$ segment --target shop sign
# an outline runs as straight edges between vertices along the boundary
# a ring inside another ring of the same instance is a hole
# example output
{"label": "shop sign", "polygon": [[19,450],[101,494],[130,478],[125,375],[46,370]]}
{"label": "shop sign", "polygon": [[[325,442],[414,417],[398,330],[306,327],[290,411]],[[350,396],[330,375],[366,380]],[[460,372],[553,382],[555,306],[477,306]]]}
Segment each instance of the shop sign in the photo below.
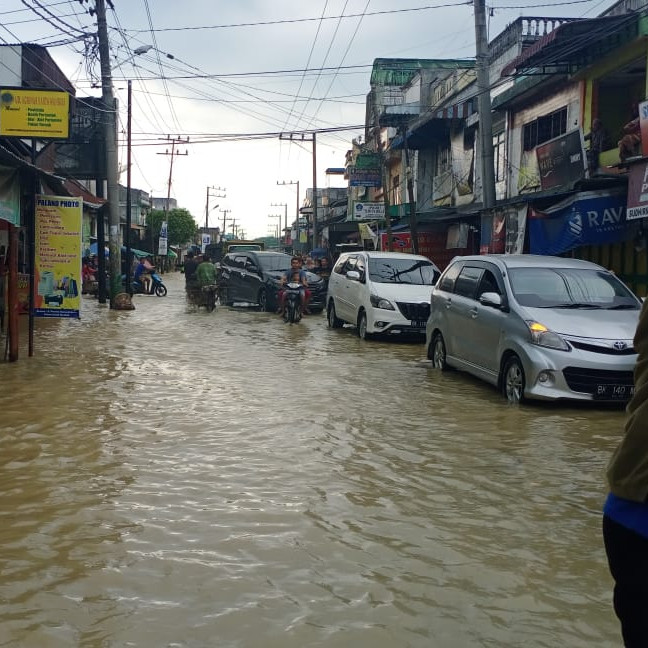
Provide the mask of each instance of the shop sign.
{"label": "shop sign", "polygon": [[70,96],[67,92],[46,90],[27,90],[19,88],[0,88],[0,136],[9,137],[67,139],[69,134],[69,100]]}
{"label": "shop sign", "polygon": [[[168,252],[168,221],[162,221],[161,226],[158,242],[158,255],[162,256],[166,256]],[[207,245],[211,242],[211,238],[209,234],[203,235],[203,239],[207,236],[208,239],[206,243],[203,241],[203,246],[202,250],[204,253],[206,245]]]}
{"label": "shop sign", "polygon": [[354,167],[350,167],[349,174],[349,186],[360,186],[377,188],[382,186],[381,170],[367,170],[357,169]]}
{"label": "shop sign", "polygon": [[81,261],[82,241],[82,198],[36,195],[36,241],[34,315],[38,317],[69,318],[78,318],[80,307]]}
{"label": "shop sign", "polygon": [[385,207],[384,202],[370,203],[372,202],[354,202],[353,219],[356,220],[384,220],[385,216]]}
{"label": "shop sign", "polygon": [[642,156],[648,157],[648,101],[645,101],[638,104],[639,109],[640,131],[642,151]]}
{"label": "shop sign", "polygon": [[584,245],[596,245],[613,243],[625,240],[632,236],[633,229],[628,226],[626,218],[626,192],[593,191],[577,194],[543,211],[532,208],[529,214],[528,225],[531,254],[556,255]]}
{"label": "shop sign", "polygon": [[563,187],[571,188],[576,181],[584,179],[586,171],[583,138],[581,129],[576,129],[536,147],[536,153],[540,177],[541,190],[554,189]]}
{"label": "shop sign", "polygon": [[[412,242],[411,235],[408,231],[404,233],[398,233],[392,234],[392,251],[397,252],[412,253]],[[386,233],[382,233],[380,242],[382,250],[389,250],[388,241],[388,237]]]}
{"label": "shop sign", "polygon": [[631,165],[629,170],[627,208],[627,219],[632,220],[642,218],[648,216],[648,161],[643,163]]}

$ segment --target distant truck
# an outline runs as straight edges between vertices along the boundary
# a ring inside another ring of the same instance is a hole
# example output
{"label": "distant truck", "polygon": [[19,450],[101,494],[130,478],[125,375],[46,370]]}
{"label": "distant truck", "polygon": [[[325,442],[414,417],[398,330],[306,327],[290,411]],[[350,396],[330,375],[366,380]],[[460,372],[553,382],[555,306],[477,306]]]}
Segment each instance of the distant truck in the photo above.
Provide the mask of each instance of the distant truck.
{"label": "distant truck", "polygon": [[216,243],[207,245],[205,251],[209,255],[211,262],[220,262],[225,255],[234,251],[260,251],[264,250],[265,246],[263,242],[243,240],[226,240]]}

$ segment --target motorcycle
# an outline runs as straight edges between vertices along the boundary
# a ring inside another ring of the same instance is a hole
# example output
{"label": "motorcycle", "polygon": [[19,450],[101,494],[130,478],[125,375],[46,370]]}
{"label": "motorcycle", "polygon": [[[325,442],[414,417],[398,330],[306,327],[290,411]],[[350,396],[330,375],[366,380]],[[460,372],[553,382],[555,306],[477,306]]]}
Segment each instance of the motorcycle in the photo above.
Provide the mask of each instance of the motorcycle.
{"label": "motorcycle", "polygon": [[284,321],[291,324],[299,322],[302,316],[301,309],[301,294],[300,294],[302,286],[296,282],[290,282],[285,285],[285,300]]}
{"label": "motorcycle", "polygon": [[208,312],[212,312],[216,307],[216,303],[218,290],[218,286],[215,284],[206,285],[201,287],[202,298],[201,303],[197,304],[199,306],[203,305]]}
{"label": "motorcycle", "polygon": [[155,294],[156,296],[163,297],[167,295],[167,289],[160,276],[156,271],[152,271],[149,276],[151,281],[147,290],[146,285],[139,280],[133,280],[131,285],[133,294],[147,294],[151,295]]}

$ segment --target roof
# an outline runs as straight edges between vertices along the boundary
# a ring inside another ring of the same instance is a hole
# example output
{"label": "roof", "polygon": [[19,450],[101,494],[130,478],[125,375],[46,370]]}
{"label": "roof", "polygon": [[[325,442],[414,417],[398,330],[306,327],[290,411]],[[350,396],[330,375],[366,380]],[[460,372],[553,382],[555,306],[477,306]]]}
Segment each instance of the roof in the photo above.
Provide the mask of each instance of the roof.
{"label": "roof", "polygon": [[638,36],[639,13],[630,13],[623,15],[589,19],[576,20],[564,23],[538,40],[505,66],[502,71],[502,76],[512,76],[524,74],[555,74],[556,72],[571,73],[594,62],[625,43]]}
{"label": "roof", "polygon": [[506,268],[519,268],[523,267],[546,268],[555,267],[579,269],[598,269],[601,267],[596,264],[585,260],[564,257],[524,254],[487,254],[483,255],[473,255],[458,257],[462,260],[477,261],[491,261]]}
{"label": "roof", "polygon": [[411,59],[389,58],[376,58],[373,63],[370,85],[395,86],[401,87],[405,85],[422,69],[443,69],[447,70],[471,68],[475,67],[475,61],[468,59]]}

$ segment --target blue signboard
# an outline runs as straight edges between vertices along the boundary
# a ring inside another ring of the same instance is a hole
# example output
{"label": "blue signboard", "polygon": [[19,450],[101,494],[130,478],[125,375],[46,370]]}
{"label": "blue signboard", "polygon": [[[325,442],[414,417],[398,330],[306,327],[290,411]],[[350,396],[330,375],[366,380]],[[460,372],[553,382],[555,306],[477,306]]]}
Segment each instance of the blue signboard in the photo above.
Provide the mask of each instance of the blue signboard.
{"label": "blue signboard", "polygon": [[634,229],[626,219],[626,192],[594,191],[578,194],[543,211],[535,209],[530,210],[528,222],[530,249],[531,254],[554,255],[563,253],[579,246],[612,243],[628,239],[633,235]]}

